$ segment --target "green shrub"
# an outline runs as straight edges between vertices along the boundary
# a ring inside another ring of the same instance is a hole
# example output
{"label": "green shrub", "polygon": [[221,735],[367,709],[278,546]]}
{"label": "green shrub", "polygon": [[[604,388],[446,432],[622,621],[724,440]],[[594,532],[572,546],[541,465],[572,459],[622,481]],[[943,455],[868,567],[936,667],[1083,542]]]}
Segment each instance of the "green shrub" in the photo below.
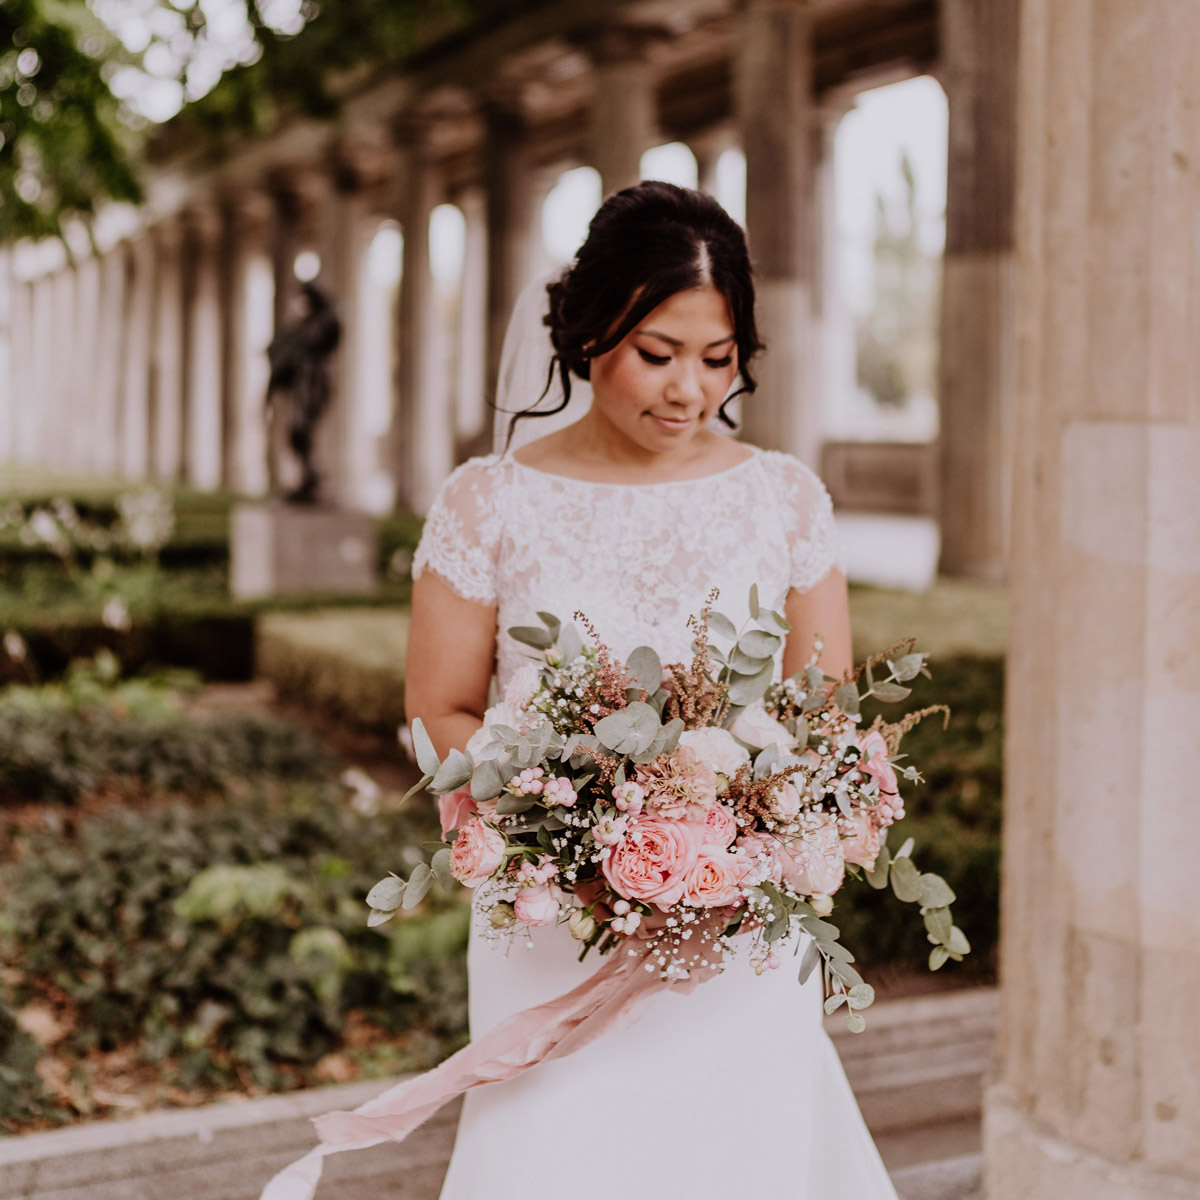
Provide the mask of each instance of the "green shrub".
{"label": "green shrub", "polygon": [[62,1115],[47,1095],[36,1068],[41,1051],[37,1042],[20,1028],[13,1013],[0,1001],[0,1123],[25,1118],[53,1119]]}
{"label": "green shrub", "polygon": [[64,829],[18,834],[14,861],[0,870],[0,961],[18,1004],[53,997],[75,1009],[69,1033],[54,1053],[76,1056],[128,1046],[184,1087],[292,1087],[312,1080],[304,1071],[340,1045],[349,1018],[363,1019],[392,1032],[416,1031],[437,1055],[461,1041],[465,1022],[465,947],[468,911],[463,894],[433,897],[427,909],[380,931],[366,929],[363,896],[375,881],[432,831],[426,816],[390,813],[367,818],[349,810],[335,792],[315,788],[295,791],[285,802],[255,795],[198,807],[177,806],[144,813],[115,810]]}
{"label": "green shrub", "polygon": [[[917,678],[908,707],[916,708],[933,703],[947,703],[953,712],[946,732],[939,716],[930,717],[906,735],[901,750],[925,777],[921,785],[902,784],[909,815],[889,832],[889,845],[897,849],[908,835],[916,839],[914,857],[921,869],[941,874],[957,894],[953,916],[972,944],[973,952],[961,965],[944,966],[943,971],[990,978],[995,973],[999,910],[1000,830],[1002,806],[1003,707],[1004,667],[1000,659],[962,658],[931,662],[932,680]],[[865,882],[849,881],[837,898],[836,920],[867,973],[880,965],[923,972],[930,949],[922,924],[909,907],[898,905],[889,892],[874,892]],[[894,720],[897,705],[883,710]],[[874,717],[865,705],[865,720]]]}

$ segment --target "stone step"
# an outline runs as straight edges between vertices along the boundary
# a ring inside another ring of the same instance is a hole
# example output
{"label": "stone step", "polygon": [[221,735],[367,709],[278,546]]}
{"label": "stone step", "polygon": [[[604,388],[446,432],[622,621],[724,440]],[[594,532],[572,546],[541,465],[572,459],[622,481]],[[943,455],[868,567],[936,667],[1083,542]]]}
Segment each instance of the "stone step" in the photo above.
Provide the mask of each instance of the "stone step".
{"label": "stone step", "polygon": [[[275,1097],[130,1118],[0,1140],[0,1200],[214,1200],[254,1200],[271,1174],[313,1146],[311,1116],[328,1110],[354,1108],[394,1082],[385,1080],[316,1089]],[[904,1200],[969,1200],[971,1180],[978,1177],[978,1121],[983,1073],[989,1056],[996,1009],[995,991],[983,990],[881,1003],[869,1013],[871,1027],[867,1036],[848,1035],[841,1020],[831,1019],[830,1028],[866,1116]],[[391,1145],[329,1158],[317,1200],[353,1195],[354,1200],[435,1200],[453,1144],[459,1105],[450,1105],[398,1147]]]}

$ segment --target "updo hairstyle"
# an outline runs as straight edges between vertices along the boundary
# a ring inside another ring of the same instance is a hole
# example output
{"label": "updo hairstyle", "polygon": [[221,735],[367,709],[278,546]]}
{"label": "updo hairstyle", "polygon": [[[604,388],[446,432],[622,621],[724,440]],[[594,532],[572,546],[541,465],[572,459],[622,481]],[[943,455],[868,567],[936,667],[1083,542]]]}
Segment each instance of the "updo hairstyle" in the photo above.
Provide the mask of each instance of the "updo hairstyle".
{"label": "updo hairstyle", "polygon": [[[510,425],[509,441],[517,421],[528,416],[548,416],[563,411],[571,396],[571,374],[588,381],[591,359],[611,351],[652,311],[677,292],[711,285],[725,298],[733,322],[741,386],[724,400],[717,415],[730,429],[736,425],[725,409],[731,399],[757,388],[749,363],[762,348],[755,321],[752,269],[743,230],[713,198],[702,192],[659,181],[645,181],[609,196],[590,222],[588,235],[572,263],[547,288],[550,304],[546,321],[555,351],[543,395],[528,409],[516,413]],[[561,380],[564,400],[554,409],[538,410],[556,370]]]}

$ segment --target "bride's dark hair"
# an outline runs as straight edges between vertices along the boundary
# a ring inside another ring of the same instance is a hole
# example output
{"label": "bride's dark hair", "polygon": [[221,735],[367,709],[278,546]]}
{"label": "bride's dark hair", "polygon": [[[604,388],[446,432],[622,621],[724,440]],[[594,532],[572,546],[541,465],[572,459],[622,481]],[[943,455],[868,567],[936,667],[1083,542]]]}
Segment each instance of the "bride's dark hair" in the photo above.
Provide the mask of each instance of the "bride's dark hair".
{"label": "bride's dark hair", "polygon": [[[572,374],[588,381],[591,359],[614,349],[650,312],[679,291],[711,285],[725,298],[733,324],[741,385],[722,402],[718,415],[728,427],[735,427],[726,407],[735,396],[755,391],[756,382],[748,364],[762,348],[755,321],[752,269],[743,230],[713,198],[702,192],[659,181],[645,181],[609,196],[590,222],[588,234],[574,261],[547,288],[550,303],[547,317],[554,353],[545,389],[531,407],[515,414],[509,428],[509,442],[517,421],[525,417],[548,416],[563,411],[570,399]],[[541,411],[537,408],[558,371],[564,396],[558,407]]]}

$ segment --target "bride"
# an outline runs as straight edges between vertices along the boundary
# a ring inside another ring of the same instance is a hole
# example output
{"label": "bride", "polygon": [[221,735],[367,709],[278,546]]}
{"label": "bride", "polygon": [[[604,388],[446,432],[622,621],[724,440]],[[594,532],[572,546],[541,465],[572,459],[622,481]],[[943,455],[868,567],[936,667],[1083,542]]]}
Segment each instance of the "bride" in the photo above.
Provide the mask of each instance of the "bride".
{"label": "bride", "polygon": [[[670,662],[691,657],[686,621],[715,585],[723,612],[743,620],[752,583],[767,597],[783,596],[791,629],[778,666],[785,675],[803,667],[821,634],[825,672],[838,676],[851,664],[846,584],[836,562],[831,501],[815,474],[793,457],[752,447],[712,431],[734,394],[753,404],[752,358],[759,350],[750,262],[742,230],[708,195],[650,181],[611,196],[598,212],[575,262],[548,290],[548,333],[565,405],[574,379],[591,382],[591,407],[574,423],[506,453],[469,461],[449,476],[430,512],[416,559],[407,677],[407,712],[421,718],[440,752],[465,745],[480,726],[492,687],[518,687],[523,649],[503,632],[548,610],[567,619],[580,610],[619,657],[644,642]],[[606,1034],[577,1053],[468,1094],[441,1200],[684,1200],[759,1194],[789,1200],[894,1200],[894,1193],[822,1024],[819,971],[800,987],[791,960],[758,978],[744,955],[687,995],[659,992],[633,1026]],[[514,1012],[566,993],[594,970],[564,927],[544,927],[506,953],[474,930],[469,948],[470,1024],[476,1039]]]}

